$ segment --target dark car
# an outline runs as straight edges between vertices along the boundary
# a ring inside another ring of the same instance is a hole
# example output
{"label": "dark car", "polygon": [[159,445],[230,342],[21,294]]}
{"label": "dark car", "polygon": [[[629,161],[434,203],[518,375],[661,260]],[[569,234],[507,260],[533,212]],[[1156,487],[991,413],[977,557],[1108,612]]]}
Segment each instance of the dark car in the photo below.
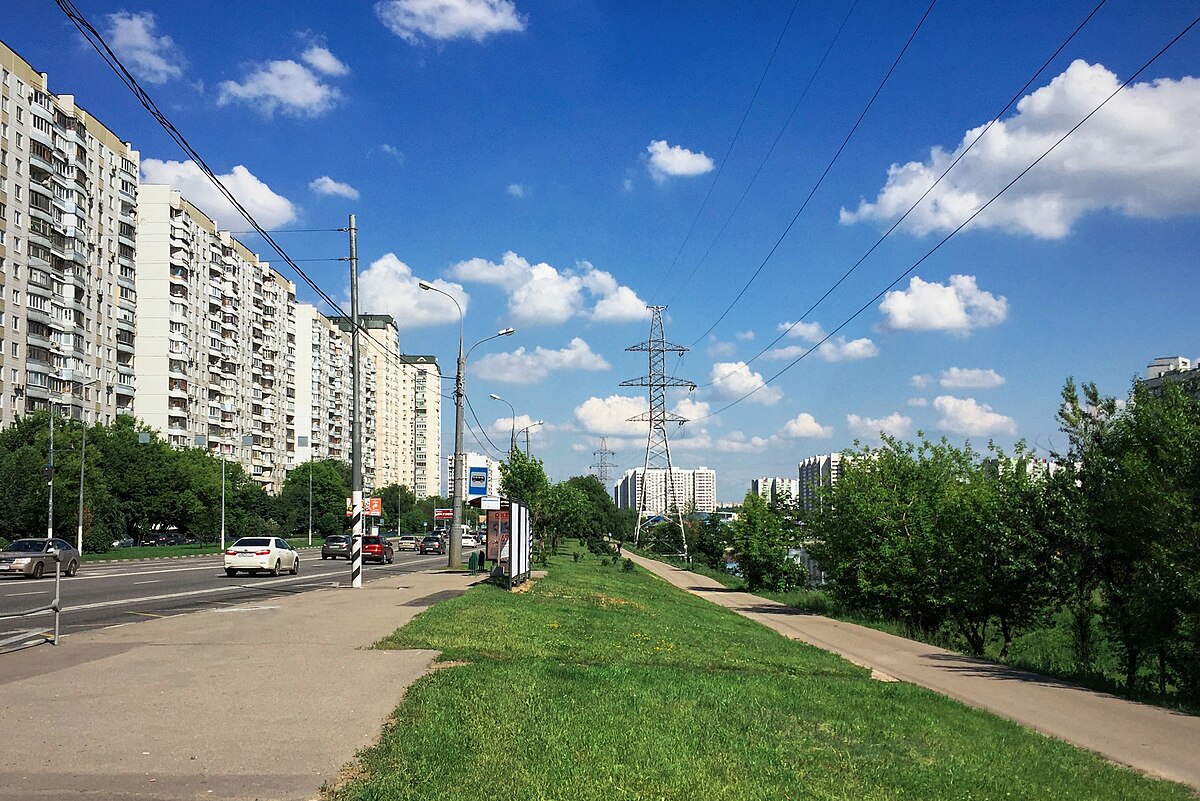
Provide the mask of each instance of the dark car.
{"label": "dark car", "polygon": [[418,549],[420,554],[445,554],[445,542],[441,537],[431,535],[423,538],[421,541]]}
{"label": "dark car", "polygon": [[61,539],[27,538],[13,541],[0,552],[0,573],[17,573],[37,580],[44,575],[55,573],[56,552],[63,574],[70,577],[76,574],[80,559],[79,552],[69,543]]}
{"label": "dark car", "polygon": [[362,561],[377,561],[382,564],[391,564],[393,560],[393,547],[384,536],[367,535],[362,537]]}
{"label": "dark car", "polygon": [[330,535],[324,540],[321,551],[321,559],[340,558],[350,559],[351,555],[352,535]]}

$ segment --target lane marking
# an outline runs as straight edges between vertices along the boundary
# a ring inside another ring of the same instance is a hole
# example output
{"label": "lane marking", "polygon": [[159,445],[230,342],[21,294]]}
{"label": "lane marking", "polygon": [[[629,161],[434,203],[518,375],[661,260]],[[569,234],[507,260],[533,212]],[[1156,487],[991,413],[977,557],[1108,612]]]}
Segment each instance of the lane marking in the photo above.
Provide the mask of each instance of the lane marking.
{"label": "lane marking", "polygon": [[154,580],[150,580],[137,582],[131,582],[134,586],[150,584],[156,583],[160,583],[161,581],[159,578]]}
{"label": "lane marking", "polygon": [[127,611],[127,615],[128,614],[157,618],[167,617],[167,615],[164,615],[146,612],[131,611]]}
{"label": "lane marking", "polygon": [[36,590],[32,591],[19,593],[8,594],[3,597],[17,597],[50,593],[50,590]]}

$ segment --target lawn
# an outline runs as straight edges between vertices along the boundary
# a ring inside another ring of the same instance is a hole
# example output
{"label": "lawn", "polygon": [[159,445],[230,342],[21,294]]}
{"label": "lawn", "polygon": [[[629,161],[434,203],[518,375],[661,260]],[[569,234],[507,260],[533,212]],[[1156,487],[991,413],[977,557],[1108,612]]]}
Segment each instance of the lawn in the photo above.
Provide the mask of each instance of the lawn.
{"label": "lawn", "polygon": [[486,585],[431,608],[379,644],[383,648],[437,648],[451,665],[414,683],[377,745],[365,750],[346,784],[326,791],[327,799],[469,799],[491,796],[525,799],[997,799],[1191,799],[1184,787],[1150,780],[1081,751],[917,687],[872,681],[864,670],[685,593],[639,569],[627,572],[590,554],[577,563],[570,556],[551,559],[550,574],[516,595]]}

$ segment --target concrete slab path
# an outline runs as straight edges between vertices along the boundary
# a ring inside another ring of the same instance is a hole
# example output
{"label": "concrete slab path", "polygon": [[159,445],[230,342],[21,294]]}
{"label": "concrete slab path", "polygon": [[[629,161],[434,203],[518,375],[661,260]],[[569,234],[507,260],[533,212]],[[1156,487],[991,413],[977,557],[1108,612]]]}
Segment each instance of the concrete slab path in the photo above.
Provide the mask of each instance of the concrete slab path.
{"label": "concrete slab path", "polygon": [[477,579],[462,573],[430,571],[404,574],[367,582],[362,589],[332,588],[95,631],[65,638],[60,646],[42,645],[0,657],[0,801],[32,801],[67,798],[113,801],[168,799],[313,799],[363,747],[372,744],[409,685],[431,668],[435,651],[369,651],[369,646],[436,602],[463,592]]}
{"label": "concrete slab path", "polygon": [[876,678],[899,680],[916,684],[1097,753],[1118,764],[1128,765],[1149,775],[1185,783],[1200,792],[1200,718],[1122,699],[1036,674],[969,657],[860,626],[802,612],[759,596],[730,590],[713,579],[654,560],[627,553],[633,561],[679,587],[757,621],[789,637],[835,653],[876,673]]}

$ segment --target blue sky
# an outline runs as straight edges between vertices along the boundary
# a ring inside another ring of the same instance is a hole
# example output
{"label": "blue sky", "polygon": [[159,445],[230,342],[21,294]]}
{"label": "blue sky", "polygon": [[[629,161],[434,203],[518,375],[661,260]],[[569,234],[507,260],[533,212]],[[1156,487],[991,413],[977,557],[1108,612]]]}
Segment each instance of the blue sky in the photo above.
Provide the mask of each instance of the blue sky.
{"label": "blue sky", "polygon": [[[666,305],[666,338],[692,349],[667,369],[699,387],[668,402],[692,422],[670,433],[675,465],[715,467],[720,500],[740,500],[755,475],[793,475],[800,458],[875,440],[880,428],[909,439],[919,430],[960,442],[1062,446],[1053,417],[1067,375],[1121,396],[1154,356],[1200,356],[1194,297],[1200,240],[1200,26],[1192,30],[957,235],[906,272],[1194,20],[1196,2],[1109,0],[900,226],[811,313],[801,317],[904,214],[1093,10],[1094,1],[935,4],[865,115],[864,111],[929,5],[903,2],[624,3],[443,0],[299,4],[268,1],[242,4],[77,2],[179,129],[258,218],[297,260],[344,256],[345,235],[325,232],[357,214],[363,311],[395,314],[406,353],[434,353],[451,373],[459,328],[453,305],[415,283],[428,280],[464,303],[468,345],[512,324],[517,334],[481,345],[471,356],[466,387],[474,412],[497,448],[505,450],[512,420],[498,393],[515,407],[518,427],[543,419],[530,444],[556,480],[587,472],[604,435],[619,471],[643,463],[646,432],[623,420],[646,409],[646,396],[619,383],[648,373],[645,355],[624,350],[648,338],[647,304]],[[7,7],[0,38],[140,151],[146,180],[170,182],[233,230],[245,230],[50,1]],[[345,263],[313,260],[300,265],[339,302],[349,297]],[[452,404],[447,403],[445,448],[451,449]],[[243,241],[269,259],[264,243],[249,235]],[[303,300],[317,299],[292,274]]]}

